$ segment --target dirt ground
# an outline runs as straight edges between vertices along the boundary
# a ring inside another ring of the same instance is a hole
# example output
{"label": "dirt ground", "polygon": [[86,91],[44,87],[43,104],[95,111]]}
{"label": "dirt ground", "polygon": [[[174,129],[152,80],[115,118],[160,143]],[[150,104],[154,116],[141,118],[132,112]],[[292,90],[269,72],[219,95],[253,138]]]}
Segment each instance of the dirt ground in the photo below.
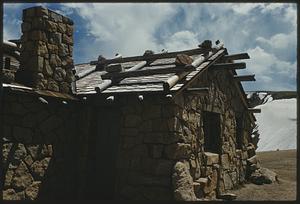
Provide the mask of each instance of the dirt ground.
{"label": "dirt ground", "polygon": [[280,201],[285,200],[296,200],[296,185],[297,179],[296,175],[297,173],[296,168],[297,156],[296,150],[283,150],[279,151],[263,152],[258,152],[257,156],[261,162],[261,166],[270,169],[278,174],[279,183],[268,184],[260,185],[250,184],[246,184],[239,189],[230,192],[237,195],[237,200],[249,200],[253,201],[272,200],[276,200]]}

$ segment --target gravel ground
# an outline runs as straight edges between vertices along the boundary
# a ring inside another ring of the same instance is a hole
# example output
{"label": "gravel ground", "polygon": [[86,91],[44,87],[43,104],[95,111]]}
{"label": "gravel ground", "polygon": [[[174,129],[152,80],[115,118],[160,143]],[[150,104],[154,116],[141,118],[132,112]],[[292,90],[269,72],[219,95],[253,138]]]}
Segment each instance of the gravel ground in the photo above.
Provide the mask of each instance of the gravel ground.
{"label": "gravel ground", "polygon": [[296,200],[296,183],[297,179],[296,174],[297,170],[296,164],[297,158],[296,154],[296,150],[280,150],[282,151],[259,152],[258,151],[257,156],[261,162],[261,166],[270,169],[278,174],[279,183],[268,184],[260,185],[250,184],[246,184],[239,189],[230,192],[237,195],[237,200],[261,201],[276,200],[280,201],[284,200],[285,201]]}

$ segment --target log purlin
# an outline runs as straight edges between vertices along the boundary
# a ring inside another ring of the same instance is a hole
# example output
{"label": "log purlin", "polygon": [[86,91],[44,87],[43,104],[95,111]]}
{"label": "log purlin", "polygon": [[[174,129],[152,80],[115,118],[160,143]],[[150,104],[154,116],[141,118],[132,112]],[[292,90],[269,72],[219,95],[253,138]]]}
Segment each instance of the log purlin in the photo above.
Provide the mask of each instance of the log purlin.
{"label": "log purlin", "polygon": [[[171,58],[176,57],[177,54],[185,54],[189,55],[198,54],[203,54],[207,52],[209,50],[201,48],[197,48],[195,49],[187,50],[174,52],[164,53],[153,54],[145,56],[137,56],[121,58],[107,59],[103,62],[106,64],[115,63],[123,63],[133,61],[142,61],[147,60],[145,61],[152,60],[167,58]],[[99,62],[95,60],[90,62],[90,65],[97,65],[98,63]]]}

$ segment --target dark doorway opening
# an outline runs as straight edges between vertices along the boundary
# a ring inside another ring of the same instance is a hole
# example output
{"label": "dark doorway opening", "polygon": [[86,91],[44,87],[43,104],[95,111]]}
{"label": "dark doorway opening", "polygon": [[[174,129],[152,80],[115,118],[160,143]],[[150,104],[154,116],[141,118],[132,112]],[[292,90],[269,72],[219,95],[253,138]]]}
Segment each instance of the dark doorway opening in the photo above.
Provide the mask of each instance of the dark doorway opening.
{"label": "dark doorway opening", "polygon": [[211,112],[204,111],[203,114],[203,118],[204,138],[204,149],[206,152],[210,152],[220,154],[221,152],[221,144],[220,139],[221,141],[220,126],[220,114]]}
{"label": "dark doorway opening", "polygon": [[238,149],[242,149],[242,140],[243,126],[243,122],[242,117],[236,117],[236,148]]}
{"label": "dark doorway opening", "polygon": [[102,108],[95,108],[92,119],[91,131],[89,149],[88,176],[87,186],[85,195],[87,199],[104,200],[110,200],[114,199],[115,195],[116,177],[116,161],[119,142],[119,138],[120,112],[117,107],[104,107]]}

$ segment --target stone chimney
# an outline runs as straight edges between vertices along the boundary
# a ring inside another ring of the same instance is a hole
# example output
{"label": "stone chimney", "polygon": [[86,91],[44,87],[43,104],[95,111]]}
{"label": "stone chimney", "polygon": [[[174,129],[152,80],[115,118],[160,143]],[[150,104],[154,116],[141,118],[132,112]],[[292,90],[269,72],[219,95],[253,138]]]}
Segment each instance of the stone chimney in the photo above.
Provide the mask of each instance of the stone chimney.
{"label": "stone chimney", "polygon": [[23,18],[21,44],[20,67],[16,75],[16,81],[31,87],[41,90],[47,90],[64,93],[72,93],[71,88],[75,78],[72,70],[74,66],[72,57],[73,47],[73,21],[68,18],[46,8],[38,6],[40,7],[33,7],[23,10]]}

